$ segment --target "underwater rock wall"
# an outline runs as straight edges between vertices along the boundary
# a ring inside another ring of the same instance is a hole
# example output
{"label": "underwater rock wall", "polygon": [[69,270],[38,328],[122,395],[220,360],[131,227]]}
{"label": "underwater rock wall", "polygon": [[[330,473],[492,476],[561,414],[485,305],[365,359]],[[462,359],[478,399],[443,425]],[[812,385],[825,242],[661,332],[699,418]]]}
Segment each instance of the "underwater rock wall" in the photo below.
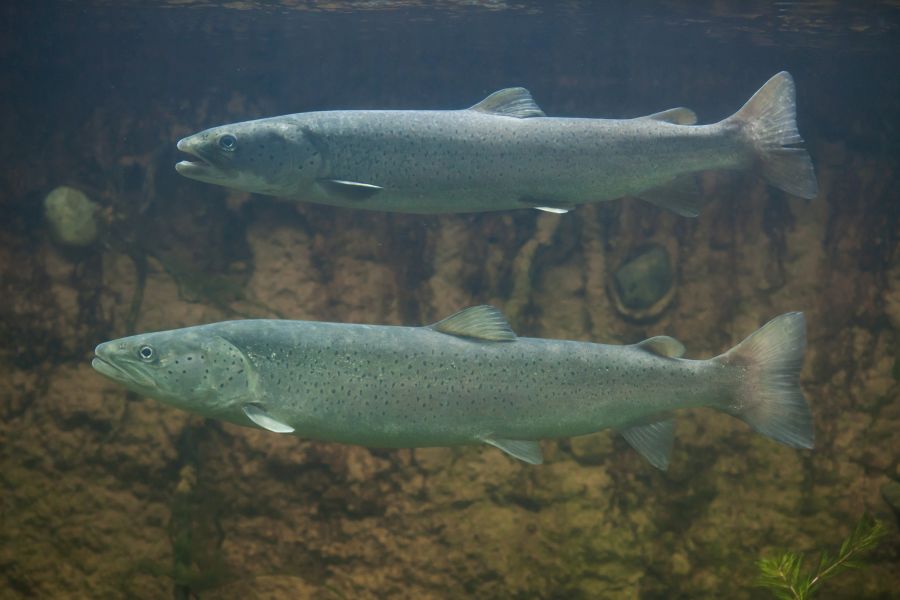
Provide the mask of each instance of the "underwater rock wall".
{"label": "underwater rock wall", "polygon": [[[88,252],[62,249],[40,228],[6,229],[0,243],[4,299],[2,375],[3,585],[15,594],[162,597],[176,590],[209,591],[213,597],[532,597],[601,598],[687,596],[756,597],[754,559],[778,547],[811,549],[834,544],[864,509],[891,518],[880,487],[898,479],[897,327],[900,320],[900,270],[892,230],[897,221],[883,200],[899,186],[890,164],[875,157],[849,157],[839,165],[819,159],[820,198],[809,203],[787,197],[749,175],[705,180],[713,203],[693,221],[632,200],[580,208],[570,215],[516,213],[430,217],[368,213],[235,197],[185,181],[153,196],[142,217],[122,196],[100,193],[94,198],[106,207],[106,242]],[[815,417],[817,449],[800,452],[770,442],[725,415],[702,409],[680,415],[672,467],[658,473],[612,433],[543,443],[548,464],[533,468],[489,448],[382,450],[310,442],[200,419],[128,393],[94,373],[88,362],[93,343],[128,333],[252,315],[401,324],[432,322],[464,306],[483,302],[504,308],[518,334],[625,343],[664,333],[684,341],[690,357],[715,356],[782,311],[803,310],[807,313],[809,346],[802,382]],[[616,310],[615,271],[648,242],[666,248],[674,266],[673,298],[659,315],[638,321]],[[878,552],[872,570],[835,581],[835,592],[887,593],[897,585],[895,544]],[[149,159],[138,168],[153,173]]]}

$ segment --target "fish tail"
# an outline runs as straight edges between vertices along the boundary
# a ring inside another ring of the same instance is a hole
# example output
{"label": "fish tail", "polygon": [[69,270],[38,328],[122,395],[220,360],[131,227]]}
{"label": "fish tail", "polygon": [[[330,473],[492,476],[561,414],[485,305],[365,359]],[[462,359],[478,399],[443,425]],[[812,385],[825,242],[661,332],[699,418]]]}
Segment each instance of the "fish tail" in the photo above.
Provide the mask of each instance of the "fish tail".
{"label": "fish tail", "polygon": [[802,148],[786,146],[803,143],[797,127],[796,114],[795,85],[792,76],[785,70],[770,78],[741,109],[726,121],[737,124],[751,145],[764,177],[770,184],[798,197],[809,199],[817,196],[817,183],[811,159],[807,151]]}
{"label": "fish tail", "polygon": [[805,320],[802,312],[792,312],[776,317],[729,351],[713,360],[731,368],[738,367],[738,391],[728,404],[719,408],[747,423],[755,430],[777,441],[796,448],[812,448],[814,441],[812,417],[799,385],[799,377],[805,350]]}

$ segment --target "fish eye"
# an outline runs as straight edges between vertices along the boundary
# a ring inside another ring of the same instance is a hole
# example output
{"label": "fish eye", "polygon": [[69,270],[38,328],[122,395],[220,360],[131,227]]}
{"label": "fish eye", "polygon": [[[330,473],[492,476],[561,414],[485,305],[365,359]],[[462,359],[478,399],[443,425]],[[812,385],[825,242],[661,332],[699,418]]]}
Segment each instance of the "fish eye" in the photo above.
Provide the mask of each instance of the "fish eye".
{"label": "fish eye", "polygon": [[218,143],[220,148],[226,151],[232,151],[236,149],[237,140],[235,136],[231,134],[224,134],[219,138]]}
{"label": "fish eye", "polygon": [[155,353],[152,347],[147,345],[142,345],[138,353],[141,359],[147,361],[152,359]]}

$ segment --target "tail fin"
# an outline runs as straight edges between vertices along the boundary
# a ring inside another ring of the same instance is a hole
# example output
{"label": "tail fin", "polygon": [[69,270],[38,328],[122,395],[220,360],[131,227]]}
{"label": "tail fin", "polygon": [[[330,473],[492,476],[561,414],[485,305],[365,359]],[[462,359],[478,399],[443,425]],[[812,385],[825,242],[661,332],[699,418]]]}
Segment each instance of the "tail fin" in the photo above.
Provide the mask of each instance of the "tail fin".
{"label": "tail fin", "polygon": [[796,125],[795,87],[792,76],[785,70],[774,76],[761,87],[740,110],[726,120],[738,123],[753,147],[765,178],[770,184],[798,197],[810,199],[817,195],[817,183],[810,156],[805,149],[786,146],[803,142]]}
{"label": "tail fin", "polygon": [[805,320],[802,313],[794,312],[781,315],[772,320],[729,351],[713,360],[740,369],[738,390],[730,405],[721,408],[749,424],[755,430],[777,441],[796,448],[812,448],[814,438],[811,415],[799,385],[799,377],[805,350]]}

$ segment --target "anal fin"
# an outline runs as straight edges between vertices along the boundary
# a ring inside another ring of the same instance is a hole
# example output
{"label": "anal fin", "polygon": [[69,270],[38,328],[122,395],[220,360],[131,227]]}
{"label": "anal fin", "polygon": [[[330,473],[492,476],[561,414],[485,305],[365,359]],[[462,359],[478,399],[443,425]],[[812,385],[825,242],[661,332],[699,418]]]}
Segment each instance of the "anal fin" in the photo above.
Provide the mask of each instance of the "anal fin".
{"label": "anal fin", "polygon": [[491,437],[486,437],[481,440],[493,446],[514,457],[527,463],[537,465],[543,463],[543,457],[540,445],[537,441],[529,440],[514,440]]}
{"label": "anal fin", "polygon": [[702,196],[694,174],[686,174],[675,178],[660,186],[640,192],[637,196],[642,199],[683,216],[695,218],[706,203]]}
{"label": "anal fin", "polygon": [[632,447],[655,467],[661,470],[667,470],[674,440],[674,421],[669,419],[652,423],[636,425],[622,431],[621,434]]}

